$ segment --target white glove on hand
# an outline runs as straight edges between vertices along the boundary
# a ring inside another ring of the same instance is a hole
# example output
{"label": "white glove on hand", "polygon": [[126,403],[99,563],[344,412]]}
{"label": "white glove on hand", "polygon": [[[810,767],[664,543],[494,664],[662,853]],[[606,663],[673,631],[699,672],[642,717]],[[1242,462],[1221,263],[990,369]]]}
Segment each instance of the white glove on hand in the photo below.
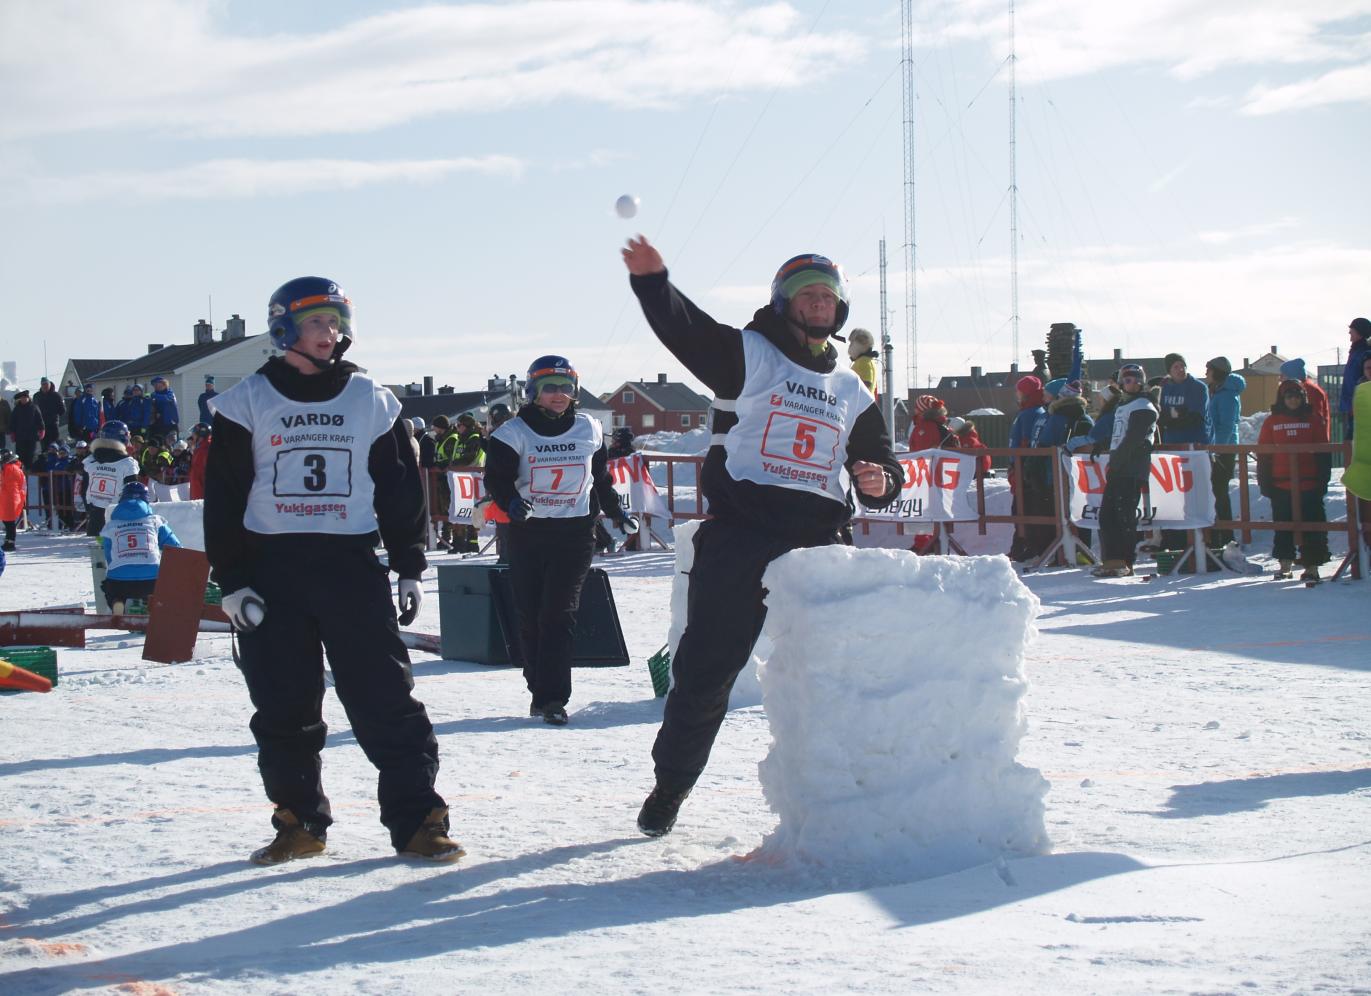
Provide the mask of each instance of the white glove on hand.
{"label": "white glove on hand", "polygon": [[265,613],[265,605],[261,596],[248,586],[223,596],[222,601],[222,609],[227,614],[234,629],[241,633],[251,633],[262,623]]}
{"label": "white glove on hand", "polygon": [[417,616],[423,600],[423,594],[420,579],[400,579],[398,587],[400,611],[398,621],[400,625],[406,626],[412,623]]}
{"label": "white glove on hand", "polygon": [[623,515],[615,521],[626,535],[634,535],[638,533],[640,528],[639,522],[636,517],[628,515]]}

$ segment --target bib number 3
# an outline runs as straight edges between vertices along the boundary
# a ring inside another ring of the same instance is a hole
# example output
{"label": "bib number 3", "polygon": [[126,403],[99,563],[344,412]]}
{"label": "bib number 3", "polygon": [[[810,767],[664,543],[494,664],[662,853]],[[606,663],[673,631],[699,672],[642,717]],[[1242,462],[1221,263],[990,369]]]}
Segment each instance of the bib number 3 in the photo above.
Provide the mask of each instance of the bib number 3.
{"label": "bib number 3", "polygon": [[282,450],[276,454],[273,495],[279,497],[351,497],[352,452],[343,448],[315,447],[307,449]]}

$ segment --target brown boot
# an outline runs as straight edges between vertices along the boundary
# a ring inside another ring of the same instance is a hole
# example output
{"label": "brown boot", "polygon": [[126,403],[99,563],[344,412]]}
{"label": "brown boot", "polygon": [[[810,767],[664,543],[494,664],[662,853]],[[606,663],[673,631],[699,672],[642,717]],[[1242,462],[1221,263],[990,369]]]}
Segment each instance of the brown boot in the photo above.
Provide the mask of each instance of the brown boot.
{"label": "brown boot", "polygon": [[450,862],[458,860],[466,854],[461,844],[448,837],[448,809],[443,807],[433,809],[405,847],[398,852],[402,856],[419,858],[436,862]]}
{"label": "brown boot", "polygon": [[271,843],[253,852],[250,857],[251,862],[258,865],[274,865],[297,859],[317,856],[325,850],[325,838],[311,833],[302,826],[294,814],[288,810],[278,808],[274,815],[275,822],[279,824],[276,837]]}
{"label": "brown boot", "polygon": [[1133,570],[1125,561],[1117,559],[1107,559],[1091,572],[1093,576],[1106,578],[1117,577],[1127,577],[1133,575]]}

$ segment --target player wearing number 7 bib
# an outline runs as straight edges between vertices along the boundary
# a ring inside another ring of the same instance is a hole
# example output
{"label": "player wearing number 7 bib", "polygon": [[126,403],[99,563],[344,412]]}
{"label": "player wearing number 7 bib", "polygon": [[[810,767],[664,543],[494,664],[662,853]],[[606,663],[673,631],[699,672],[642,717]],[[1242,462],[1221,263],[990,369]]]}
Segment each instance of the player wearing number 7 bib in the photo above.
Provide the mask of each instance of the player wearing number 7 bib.
{"label": "player wearing number 7 bib", "polygon": [[749,658],[766,616],[761,578],[769,562],[792,549],[834,544],[850,518],[849,483],[861,504],[877,508],[894,499],[903,483],[903,473],[892,452],[889,433],[873,397],[850,368],[837,366],[838,351],[829,343],[848,318],[848,286],[840,268],[826,257],[810,254],[790,258],[775,274],[770,302],[741,330],[717,322],[672,286],[660,253],[641,235],[622,251],[632,288],[654,333],[669,351],[716,394],[711,413],[712,439],[699,479],[711,517],[698,528],[689,585],[687,622],[672,662],[672,683],[653,753],[656,783],[640,812],[637,826],[649,837],[670,832],[679,809],[703,771],[726,711],[730,689]]}
{"label": "player wearing number 7 bib", "polygon": [[321,754],[327,730],[322,717],[325,653],[357,741],[378,772],[380,816],[398,853],[439,861],[457,860],[464,852],[448,835],[448,809],[434,788],[439,764],[435,734],[423,705],[411,695],[414,685],[406,649],[400,639],[387,571],[373,551],[379,537],[400,580],[401,622],[408,625],[419,609],[427,511],[409,430],[393,394],[340,357],[353,341],[352,304],[338,285],[324,278],[304,276],[281,286],[269,301],[268,327],[274,346],[284,353],[209,402],[215,416],[205,476],[204,524],[207,555],[241,646],[241,667],[255,710],[250,726],[259,749],[259,769],[274,812],[275,840],[251,855],[257,864],[274,864],[321,853],[333,815],[321,782]]}
{"label": "player wearing number 7 bib", "polygon": [[631,531],[637,528],[623,511],[609,471],[601,423],[576,409],[579,376],[566,358],[548,355],[536,359],[528,369],[525,390],[527,404],[495,430],[487,441],[485,487],[497,506],[509,516],[510,577],[518,609],[526,685],[531,693],[530,714],[558,727],[567,723],[566,705],[571,695],[572,646],[580,595],[594,553],[594,525],[601,511]]}

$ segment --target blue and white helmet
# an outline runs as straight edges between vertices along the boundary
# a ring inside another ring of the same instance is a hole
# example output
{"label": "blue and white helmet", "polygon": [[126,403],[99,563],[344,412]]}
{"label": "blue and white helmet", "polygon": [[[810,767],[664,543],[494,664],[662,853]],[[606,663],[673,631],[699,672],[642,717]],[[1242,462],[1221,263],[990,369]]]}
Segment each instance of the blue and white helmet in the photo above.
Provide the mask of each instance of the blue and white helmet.
{"label": "blue and white helmet", "polygon": [[271,295],[268,307],[268,331],[275,347],[285,352],[294,347],[299,335],[297,320],[310,313],[321,310],[333,311],[337,315],[340,335],[334,355],[335,359],[341,356],[351,344],[354,335],[352,319],[353,315],[351,301],[336,282],[322,277],[310,276],[297,278],[284,284]]}

